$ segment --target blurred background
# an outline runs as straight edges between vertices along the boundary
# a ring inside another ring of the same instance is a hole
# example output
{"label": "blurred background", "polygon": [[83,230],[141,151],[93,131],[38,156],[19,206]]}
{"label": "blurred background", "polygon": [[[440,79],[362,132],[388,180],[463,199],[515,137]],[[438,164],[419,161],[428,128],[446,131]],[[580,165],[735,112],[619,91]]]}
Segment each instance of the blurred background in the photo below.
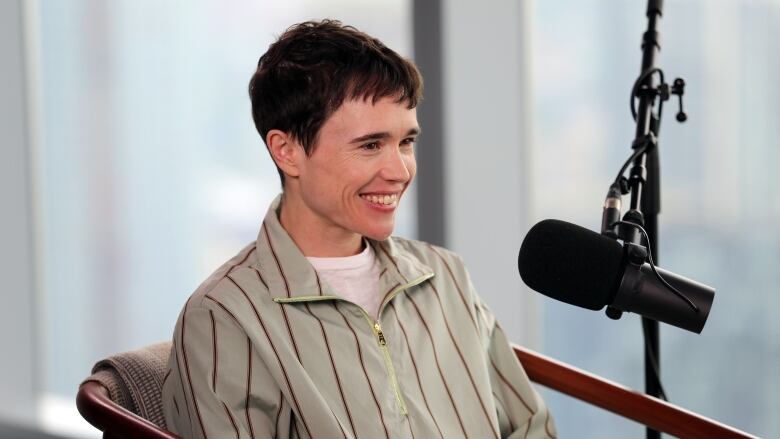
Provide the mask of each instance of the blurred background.
{"label": "blurred background", "polygon": [[[0,196],[0,272],[4,285],[0,292],[0,437],[98,437],[75,410],[75,390],[98,358],[170,338],[183,301],[210,272],[255,237],[268,203],[280,190],[277,173],[251,120],[247,86],[260,54],[290,24],[314,18],[337,18],[375,36],[418,63],[426,80],[426,97],[418,112],[424,133],[418,145],[419,179],[399,214],[397,234],[443,244],[464,256],[475,284],[515,342],[628,386],[643,390],[643,349],[639,317],[630,314],[618,321],[545,298],[525,288],[517,275],[516,255],[525,232],[541,218],[559,218],[598,230],[606,188],[629,153],[635,127],[628,108],[630,89],[639,72],[646,3],[633,0],[466,1],[380,0],[193,1],[1,0],[0,5]],[[763,437],[780,437],[780,322],[771,316],[780,305],[780,183],[772,170],[780,161],[780,55],[780,0],[667,0],[659,29],[663,35],[659,64],[669,82],[679,75],[687,81],[685,105],[690,120],[682,125],[675,122],[676,100],[668,101],[659,143],[663,186],[658,265],[717,288],[713,310],[701,336],[670,327],[661,327],[661,369],[670,402]],[[643,427],[547,390],[542,390],[557,420],[560,437],[595,438],[644,437]]]}

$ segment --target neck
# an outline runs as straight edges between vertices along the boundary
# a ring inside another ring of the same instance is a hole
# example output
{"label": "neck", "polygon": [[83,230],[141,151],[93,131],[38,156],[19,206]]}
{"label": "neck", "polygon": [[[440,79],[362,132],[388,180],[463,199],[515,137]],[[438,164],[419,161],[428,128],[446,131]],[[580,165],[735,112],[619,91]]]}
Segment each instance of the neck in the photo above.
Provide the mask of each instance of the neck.
{"label": "neck", "polygon": [[299,198],[284,193],[282,197],[281,208],[279,215],[279,219],[282,226],[304,255],[311,257],[343,257],[359,254],[363,248],[362,236],[356,233],[348,231],[338,226],[328,223],[308,209]]}

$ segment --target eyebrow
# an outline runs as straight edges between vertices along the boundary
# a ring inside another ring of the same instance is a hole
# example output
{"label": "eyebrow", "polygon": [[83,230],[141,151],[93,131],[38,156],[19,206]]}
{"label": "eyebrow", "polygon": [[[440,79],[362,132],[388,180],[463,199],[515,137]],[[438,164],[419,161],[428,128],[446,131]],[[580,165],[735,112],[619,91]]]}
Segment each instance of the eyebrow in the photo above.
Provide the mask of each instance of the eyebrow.
{"label": "eyebrow", "polygon": [[[364,142],[370,140],[376,140],[385,139],[391,137],[391,134],[388,132],[376,132],[370,133],[352,139],[349,143],[357,143]],[[421,130],[419,127],[416,127],[411,129],[406,133],[404,137],[420,135]]]}

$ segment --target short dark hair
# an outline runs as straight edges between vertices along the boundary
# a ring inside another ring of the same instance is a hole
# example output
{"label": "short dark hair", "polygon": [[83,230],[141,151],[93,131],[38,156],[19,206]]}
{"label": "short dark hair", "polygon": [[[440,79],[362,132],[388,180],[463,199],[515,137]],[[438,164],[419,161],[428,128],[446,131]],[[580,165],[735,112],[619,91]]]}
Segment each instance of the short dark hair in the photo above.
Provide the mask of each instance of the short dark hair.
{"label": "short dark hair", "polygon": [[[405,102],[410,109],[417,106],[422,96],[422,77],[414,64],[387,47],[377,39],[335,20],[305,22],[291,26],[269,48],[267,52],[260,57],[257,68],[249,84],[253,121],[265,143],[268,131],[278,129],[289,134],[302,145],[307,155],[311,154],[322,125],[347,99],[371,99],[375,104],[380,98],[393,97],[398,103]],[[285,182],[283,173],[277,166],[283,187]]]}

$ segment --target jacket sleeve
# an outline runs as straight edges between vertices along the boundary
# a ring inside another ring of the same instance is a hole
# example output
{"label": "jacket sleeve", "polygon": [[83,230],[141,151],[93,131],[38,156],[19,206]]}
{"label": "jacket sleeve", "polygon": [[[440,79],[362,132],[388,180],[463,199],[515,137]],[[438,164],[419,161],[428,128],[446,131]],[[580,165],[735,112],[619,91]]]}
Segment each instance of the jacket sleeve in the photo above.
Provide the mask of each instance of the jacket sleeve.
{"label": "jacket sleeve", "polygon": [[521,438],[553,438],[557,437],[553,418],[543,400],[533,387],[526,373],[517,358],[505,334],[497,322],[492,311],[476,294],[476,316],[487,347],[486,360],[498,416],[500,429],[502,438],[516,439]]}
{"label": "jacket sleeve", "polygon": [[174,352],[170,361],[172,381],[180,381],[170,383],[170,396],[164,391],[164,398],[173,400],[164,402],[169,429],[186,438],[274,438],[278,426],[289,425],[289,410],[285,411],[281,392],[266,370],[264,362],[258,357],[250,338],[230,314],[217,306],[210,307],[205,299],[203,304],[192,303],[185,306],[174,333]]}

